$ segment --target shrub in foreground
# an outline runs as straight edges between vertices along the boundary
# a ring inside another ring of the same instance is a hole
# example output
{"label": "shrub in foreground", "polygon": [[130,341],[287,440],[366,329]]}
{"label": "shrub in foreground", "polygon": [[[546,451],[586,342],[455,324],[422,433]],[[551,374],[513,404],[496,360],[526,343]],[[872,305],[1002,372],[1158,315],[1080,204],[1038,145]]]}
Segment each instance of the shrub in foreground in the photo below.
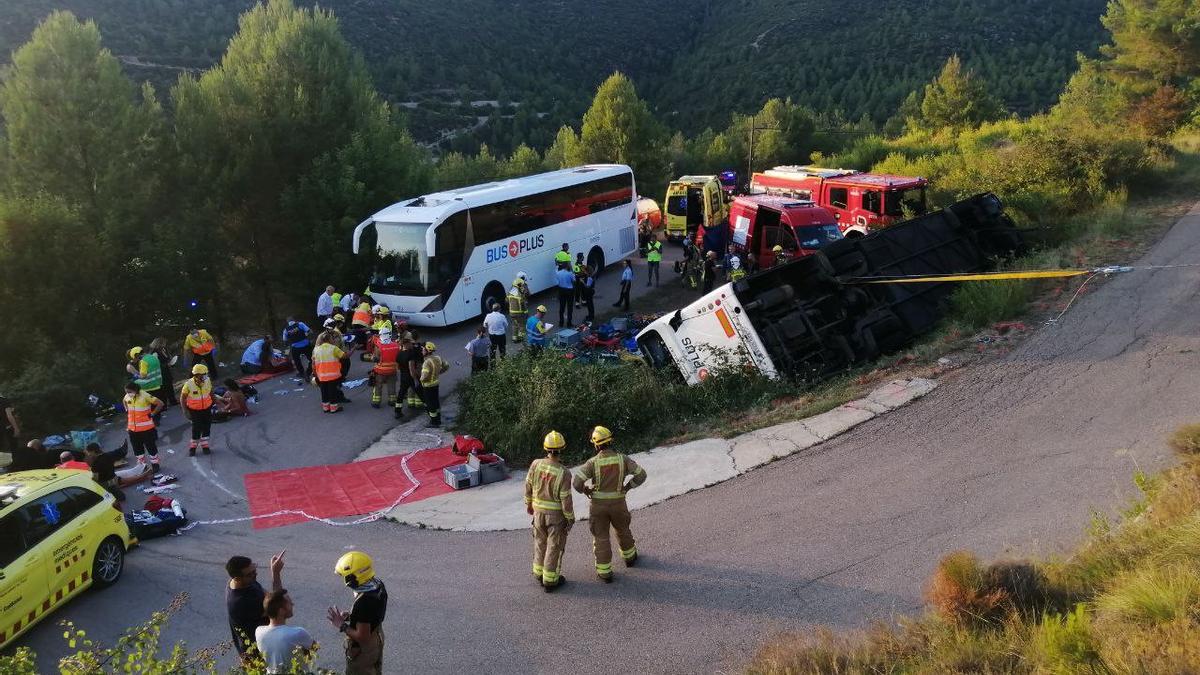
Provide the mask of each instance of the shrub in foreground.
{"label": "shrub in foreground", "polygon": [[512,465],[523,466],[542,455],[542,439],[551,428],[562,432],[568,443],[564,461],[579,462],[592,453],[588,435],[595,425],[608,426],[617,437],[617,448],[625,453],[644,450],[665,439],[715,423],[750,407],[761,406],[795,389],[787,383],[769,380],[754,372],[730,370],[716,374],[701,385],[689,387],[676,375],[653,370],[637,360],[615,363],[577,363],[552,350],[539,357],[522,354],[499,362],[496,368],[469,378],[461,387],[460,429],[481,438],[490,449],[503,455]]}

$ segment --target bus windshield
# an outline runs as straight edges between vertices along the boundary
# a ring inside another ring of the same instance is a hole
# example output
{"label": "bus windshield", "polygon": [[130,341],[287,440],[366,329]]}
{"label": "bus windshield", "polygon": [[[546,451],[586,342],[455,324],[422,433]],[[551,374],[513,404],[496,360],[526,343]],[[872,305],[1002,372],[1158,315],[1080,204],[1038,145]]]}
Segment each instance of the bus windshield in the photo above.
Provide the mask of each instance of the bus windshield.
{"label": "bus windshield", "polygon": [[426,234],[429,228],[429,223],[373,223],[363,230],[360,251],[374,257],[370,287],[375,292],[396,295],[425,295],[435,291],[430,291],[429,264],[426,243]]}
{"label": "bus windshield", "polygon": [[806,249],[820,249],[829,243],[843,238],[838,224],[829,224],[825,225],[807,225],[795,227],[795,233],[801,248]]}

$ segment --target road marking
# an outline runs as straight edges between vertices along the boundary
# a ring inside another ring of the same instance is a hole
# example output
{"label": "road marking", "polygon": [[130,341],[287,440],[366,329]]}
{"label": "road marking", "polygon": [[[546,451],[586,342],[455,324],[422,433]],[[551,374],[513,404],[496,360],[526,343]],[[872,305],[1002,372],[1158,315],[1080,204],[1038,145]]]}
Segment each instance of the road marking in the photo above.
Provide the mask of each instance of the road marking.
{"label": "road marking", "polygon": [[244,501],[244,497],[230,490],[221,483],[217,478],[215,471],[211,474],[203,469],[196,457],[192,457],[191,461],[195,469],[204,477],[216,487],[232,497],[240,501]]}

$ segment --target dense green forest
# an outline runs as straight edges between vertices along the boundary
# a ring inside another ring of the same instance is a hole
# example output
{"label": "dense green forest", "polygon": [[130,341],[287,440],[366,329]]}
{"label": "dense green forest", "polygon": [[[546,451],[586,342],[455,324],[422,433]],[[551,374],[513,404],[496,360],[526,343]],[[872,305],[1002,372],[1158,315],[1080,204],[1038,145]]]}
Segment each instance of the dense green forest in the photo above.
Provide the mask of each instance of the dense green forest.
{"label": "dense green forest", "polygon": [[[728,125],[730,112],[752,112],[772,97],[787,98],[820,111],[881,124],[955,52],[985,80],[1007,109],[1026,115],[1051,106],[1075,66],[1076,52],[1094,53],[1104,35],[1099,20],[1106,0],[750,0],[746,2],[691,0],[562,2],[554,0],[458,0],[443,3],[414,0],[327,0],[319,5],[335,14],[348,41],[362,52],[381,96],[401,106],[414,137],[424,144],[442,140],[441,149],[475,153],[481,142],[506,155],[523,142],[541,151],[551,144],[559,127],[581,117],[596,86],[613,71],[622,71],[638,83],[650,107],[670,127],[690,134]],[[250,0],[9,0],[0,12],[0,61],[29,38],[35,24],[57,8],[96,20],[108,46],[134,80],[149,80],[161,95],[184,69],[206,69],[218,60]]]}

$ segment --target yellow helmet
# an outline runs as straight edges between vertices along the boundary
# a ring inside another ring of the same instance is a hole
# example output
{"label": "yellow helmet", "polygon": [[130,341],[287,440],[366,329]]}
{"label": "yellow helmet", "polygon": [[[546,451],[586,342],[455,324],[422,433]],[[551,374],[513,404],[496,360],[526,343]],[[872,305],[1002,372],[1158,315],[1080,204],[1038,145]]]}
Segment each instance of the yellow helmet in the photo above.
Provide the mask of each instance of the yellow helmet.
{"label": "yellow helmet", "polygon": [[200,374],[207,375],[209,371],[208,367],[205,364],[199,363],[192,366],[191,372],[193,375]]}
{"label": "yellow helmet", "polygon": [[378,313],[385,316],[390,314],[390,312],[389,308],[385,306],[381,306]]}
{"label": "yellow helmet", "polygon": [[543,313],[547,312],[547,308],[543,305],[539,305],[536,309],[537,312],[541,312]]}
{"label": "yellow helmet", "polygon": [[128,350],[128,358],[132,360],[137,358],[143,353],[143,349],[140,347],[133,347]]}
{"label": "yellow helmet", "polygon": [[560,432],[553,430],[544,437],[543,446],[547,452],[560,452],[566,445],[565,439]]}
{"label": "yellow helmet", "polygon": [[365,553],[360,551],[350,551],[341,556],[336,563],[334,572],[342,578],[346,585],[352,588],[358,587],[372,580],[375,576],[372,558]]}
{"label": "yellow helmet", "polygon": [[779,253],[783,251],[783,247],[782,246],[777,244],[773,247],[772,251],[775,253]]}
{"label": "yellow helmet", "polygon": [[424,347],[426,351],[432,352],[436,351],[436,345],[432,342],[426,342]]}
{"label": "yellow helmet", "polygon": [[591,437],[591,442],[598,447],[611,443],[613,439],[613,434],[609,429],[603,426],[596,426],[592,432]]}

